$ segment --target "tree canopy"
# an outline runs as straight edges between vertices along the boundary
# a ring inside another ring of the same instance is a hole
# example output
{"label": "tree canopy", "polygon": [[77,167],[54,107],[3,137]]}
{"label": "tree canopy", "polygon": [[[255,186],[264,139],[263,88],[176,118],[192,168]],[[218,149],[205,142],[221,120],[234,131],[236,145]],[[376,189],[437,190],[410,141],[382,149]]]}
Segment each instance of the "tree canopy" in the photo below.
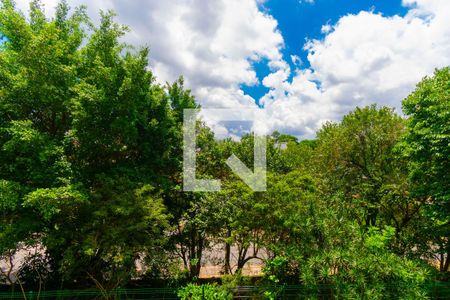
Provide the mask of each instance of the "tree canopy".
{"label": "tree canopy", "polygon": [[[32,289],[44,285],[49,288],[98,287],[111,288],[129,286],[135,283],[178,285],[198,281],[207,252],[216,252],[221,272],[241,279],[245,265],[256,260],[264,267],[257,284],[336,287],[336,298],[427,298],[424,283],[449,279],[450,185],[450,68],[437,69],[433,76],[424,78],[403,102],[404,117],[391,108],[374,105],[356,108],[337,122],[328,122],[318,131],[315,139],[300,141],[295,137],[277,132],[267,136],[267,192],[254,191],[234,174],[224,161],[233,153],[249,167],[253,166],[254,134],[243,135],[239,140],[218,140],[205,122],[197,122],[197,177],[222,179],[222,190],[216,193],[184,192],[182,188],[182,141],[183,109],[200,107],[181,77],[173,83],[158,84],[148,64],[149,48],[133,48],[119,41],[128,29],[114,21],[114,12],[102,12],[99,25],[91,24],[84,7],[71,9],[65,1],[60,2],[52,19],[46,18],[39,1],[32,1],[27,18],[16,9],[12,0],[2,0],[0,14],[0,148],[0,257],[4,263],[1,269],[0,284],[19,285]],[[29,254],[14,267],[14,258],[25,251]],[[179,294],[198,293],[194,284]],[[276,290],[266,294],[268,298],[276,296]],[[215,293],[215,286],[208,286],[208,292]]]}

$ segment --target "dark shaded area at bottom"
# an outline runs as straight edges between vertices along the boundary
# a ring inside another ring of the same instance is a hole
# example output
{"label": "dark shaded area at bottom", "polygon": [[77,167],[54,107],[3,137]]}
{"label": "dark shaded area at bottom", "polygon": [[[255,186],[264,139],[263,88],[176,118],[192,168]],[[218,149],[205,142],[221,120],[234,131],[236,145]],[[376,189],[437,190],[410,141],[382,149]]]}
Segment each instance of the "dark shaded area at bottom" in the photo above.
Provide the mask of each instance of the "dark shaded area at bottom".
{"label": "dark shaded area at bottom", "polygon": [[[178,288],[172,287],[166,288],[147,288],[117,289],[105,291],[97,289],[74,290],[36,291],[20,291],[0,292],[0,299],[25,299],[29,300],[36,299],[126,299],[179,299],[177,296]],[[343,292],[338,293],[336,286],[330,285],[319,285],[313,286],[293,285],[279,286],[240,286],[229,290],[234,299],[267,299],[266,292],[275,295],[275,299],[338,299],[347,298]],[[429,299],[450,299],[450,282],[437,282],[422,287],[428,292]],[[393,293],[397,293],[400,298],[402,289],[409,288],[406,286],[384,285],[385,291]],[[361,299],[365,299],[364,291],[361,291]]]}

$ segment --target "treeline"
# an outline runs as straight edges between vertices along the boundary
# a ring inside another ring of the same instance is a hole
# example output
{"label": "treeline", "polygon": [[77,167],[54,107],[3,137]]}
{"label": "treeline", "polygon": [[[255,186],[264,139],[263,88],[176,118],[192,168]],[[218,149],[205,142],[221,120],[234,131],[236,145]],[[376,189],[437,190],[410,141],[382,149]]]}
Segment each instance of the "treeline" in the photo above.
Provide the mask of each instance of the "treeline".
{"label": "treeline", "polygon": [[[198,123],[197,150],[197,177],[222,179],[222,190],[217,193],[182,192],[182,134],[183,108],[199,108],[190,92],[184,88],[182,79],[164,86],[157,84],[148,64],[148,48],[134,49],[118,41],[128,29],[114,22],[112,13],[102,13],[100,25],[93,26],[83,7],[70,10],[64,1],[58,5],[54,18],[47,20],[38,1],[32,1],[28,19],[15,9],[12,0],[1,0],[0,31],[7,39],[0,47],[0,254],[3,261],[0,278],[3,284],[47,288],[102,286],[109,288],[128,286],[131,282],[154,282],[160,280],[174,284],[198,279],[205,251],[214,245],[221,245],[223,273],[238,275],[248,261],[258,259],[264,262],[262,284],[332,284],[348,295],[420,297],[426,295],[421,286],[434,280],[448,280],[449,269],[450,197],[450,68],[444,68],[419,83],[415,91],[403,101],[404,118],[390,108],[373,106],[355,109],[338,123],[328,123],[319,130],[315,140],[298,142],[295,137],[275,133],[267,137],[268,188],[266,192],[254,192],[226,167],[225,161],[233,152],[249,167],[253,166],[253,135],[246,135],[239,141],[214,139],[214,133],[204,124]],[[22,264],[14,266],[14,256],[28,252]],[[232,265],[231,247],[237,249],[237,264]]]}

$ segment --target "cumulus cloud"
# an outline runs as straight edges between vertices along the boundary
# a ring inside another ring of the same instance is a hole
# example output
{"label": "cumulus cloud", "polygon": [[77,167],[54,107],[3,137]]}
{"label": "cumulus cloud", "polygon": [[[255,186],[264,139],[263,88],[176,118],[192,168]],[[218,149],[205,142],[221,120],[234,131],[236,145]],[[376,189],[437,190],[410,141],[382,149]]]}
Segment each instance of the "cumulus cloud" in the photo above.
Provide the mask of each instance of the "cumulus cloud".
{"label": "cumulus cloud", "polygon": [[[114,9],[119,13],[118,21],[128,25],[132,30],[125,38],[130,44],[150,46],[150,64],[160,82],[173,81],[180,75],[184,76],[187,85],[204,107],[256,107],[255,99],[243,92],[240,85],[262,84],[270,90],[258,101],[264,106],[265,126],[269,132],[275,130],[293,134],[303,138],[311,138],[322,123],[328,120],[337,120],[354,107],[375,103],[400,108],[400,102],[423,76],[431,74],[435,68],[450,65],[450,2],[446,0],[403,0],[402,4],[408,7],[408,13],[404,16],[387,17],[369,10],[344,16],[334,24],[323,24],[322,29],[323,39],[310,40],[296,53],[288,53],[296,69],[292,70],[283,58],[282,54],[284,43],[282,35],[277,28],[277,21],[260,7],[264,0],[165,1],[73,0],[70,5],[88,4],[90,16],[98,20],[98,9]],[[271,73],[260,81],[252,65],[255,61],[266,61]],[[297,54],[301,51],[307,51],[307,57],[310,67],[303,69]],[[57,0],[44,0],[50,15]],[[18,7],[27,9],[27,0],[19,0]]]}
{"label": "cumulus cloud", "polygon": [[293,64],[297,66],[301,66],[303,62],[302,62],[301,58],[297,55],[290,55],[291,60]]}
{"label": "cumulus cloud", "polygon": [[[98,10],[114,9],[118,14],[118,21],[130,26],[131,32],[126,35],[125,41],[133,45],[148,45],[150,49],[150,65],[160,83],[171,82],[183,74],[187,86],[191,88],[200,103],[205,107],[219,107],[256,106],[255,100],[241,91],[240,85],[258,85],[258,79],[251,63],[264,60],[268,62],[269,67],[274,70],[287,67],[282,58],[283,37],[277,29],[277,20],[259,9],[260,1],[248,0],[219,0],[209,1],[197,0],[183,1],[179,0],[169,1],[124,1],[116,0],[100,1],[74,0],[68,2],[73,6],[84,4],[88,6],[90,16],[98,19]],[[48,14],[52,14],[58,0],[43,0]],[[18,7],[27,11],[28,0],[18,0]]]}
{"label": "cumulus cloud", "polygon": [[404,17],[399,16],[387,17],[377,13],[363,11],[357,14],[344,16],[333,26],[333,30],[327,34],[320,40],[309,40],[303,48],[308,52],[309,69],[298,71],[290,83],[284,77],[271,74],[262,82],[269,80],[272,90],[263,98],[270,122],[274,128],[304,137],[313,137],[316,129],[326,120],[336,120],[356,106],[361,106],[373,103],[395,107],[400,112],[401,100],[413,90],[415,85],[423,76],[432,74],[435,68],[450,65],[450,28],[447,23],[450,16],[450,2],[443,0],[406,0],[402,2],[411,8]]}
{"label": "cumulus cloud", "polygon": [[329,24],[324,24],[326,25],[322,25],[321,30],[321,32],[327,34],[325,33],[329,33],[332,29],[332,26]]}

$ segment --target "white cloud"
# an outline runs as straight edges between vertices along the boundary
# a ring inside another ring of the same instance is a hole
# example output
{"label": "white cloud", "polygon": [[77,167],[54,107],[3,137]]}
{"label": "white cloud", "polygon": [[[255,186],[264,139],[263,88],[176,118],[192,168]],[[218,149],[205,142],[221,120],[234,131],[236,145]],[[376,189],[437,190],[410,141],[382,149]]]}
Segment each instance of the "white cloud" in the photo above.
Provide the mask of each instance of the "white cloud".
{"label": "white cloud", "polygon": [[403,2],[411,8],[406,16],[385,17],[371,12],[361,12],[355,15],[344,16],[333,27],[333,31],[326,34],[322,40],[309,40],[304,48],[308,53],[310,69],[297,72],[292,81],[288,82],[285,78],[271,74],[266,78],[273,89],[263,98],[273,128],[305,137],[314,137],[313,133],[324,120],[336,120],[356,106],[361,106],[373,103],[395,107],[400,112],[402,99],[408,95],[423,76],[431,74],[436,67],[450,66],[450,28],[447,23],[450,18],[450,2],[443,0],[407,0]]}
{"label": "white cloud", "polygon": [[[258,79],[252,65],[254,61],[267,60],[271,69],[285,68],[287,64],[283,61],[280,50],[283,46],[283,37],[277,29],[277,21],[269,15],[261,11],[258,7],[262,1],[246,0],[220,0],[208,1],[198,0],[184,1],[180,0],[168,1],[122,1],[118,0],[100,1],[74,0],[68,2],[73,6],[87,4],[90,16],[98,19],[98,9],[114,9],[118,14],[118,21],[130,26],[131,31],[124,40],[134,45],[148,45],[150,49],[150,65],[160,82],[173,81],[181,75],[185,77],[186,85],[191,89],[203,106],[213,106],[232,107],[238,105],[248,105],[255,106],[255,101],[240,90],[240,84],[253,85],[258,84]],[[54,11],[56,0],[43,0],[49,15]],[[20,9],[27,10],[28,0],[21,0],[17,2]]]}
{"label": "white cloud", "polygon": [[324,24],[326,25],[322,25],[321,30],[321,32],[326,34],[330,32],[332,30],[332,26],[329,24]]}
{"label": "white cloud", "polygon": [[301,66],[303,62],[302,62],[301,58],[297,55],[290,55],[291,60],[293,64],[297,66]]}
{"label": "white cloud", "polygon": [[[126,40],[135,45],[150,45],[150,64],[160,82],[171,81],[184,74],[186,83],[204,107],[255,107],[255,100],[240,90],[240,85],[262,84],[271,90],[259,101],[264,105],[269,131],[276,129],[310,139],[324,121],[338,119],[357,105],[376,103],[400,108],[400,102],[423,76],[431,74],[435,68],[450,65],[450,2],[446,0],[402,0],[409,10],[406,16],[385,17],[372,11],[344,16],[335,24],[323,24],[322,29],[324,36],[322,40],[309,40],[303,48],[308,52],[309,69],[292,70],[282,57],[283,37],[277,29],[277,21],[265,12],[259,10],[262,0],[166,1],[72,0],[70,5],[87,4],[90,16],[98,19],[98,9],[114,9],[119,13],[118,21],[130,26],[132,32],[127,35]],[[251,62],[266,59],[272,72],[260,82]],[[292,52],[291,61],[299,68],[297,56]],[[18,6],[25,9],[27,0],[19,0]],[[44,0],[48,7],[53,6],[57,0]],[[293,72],[293,79],[288,79]]]}

